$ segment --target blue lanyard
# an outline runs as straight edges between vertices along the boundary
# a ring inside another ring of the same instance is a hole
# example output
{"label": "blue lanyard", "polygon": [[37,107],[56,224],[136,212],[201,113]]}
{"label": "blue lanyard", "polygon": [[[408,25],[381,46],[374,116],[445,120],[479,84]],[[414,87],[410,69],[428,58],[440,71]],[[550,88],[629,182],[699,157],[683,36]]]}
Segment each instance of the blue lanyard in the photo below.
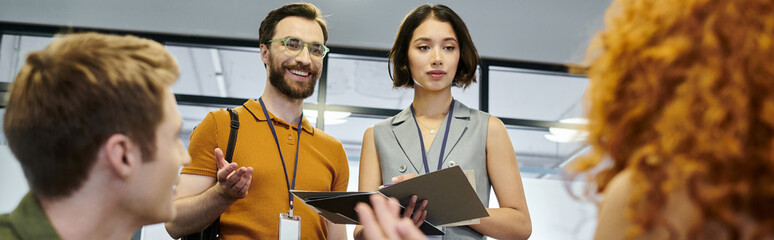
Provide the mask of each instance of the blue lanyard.
{"label": "blue lanyard", "polygon": [[[452,115],[453,115],[453,108],[455,100],[453,98],[449,108],[449,112],[447,118],[447,123],[444,134],[441,150],[438,163],[437,170],[441,170],[446,145],[450,128]],[[415,124],[417,128],[421,147],[422,158],[424,163],[425,173],[429,173],[429,169],[428,162],[425,150],[425,147],[422,134],[415,116],[415,112],[412,104],[411,108],[412,114],[413,119],[414,117]]]}
{"label": "blue lanyard", "polygon": [[283,167],[286,182],[288,189],[289,204],[290,206],[289,212],[292,217],[292,212],[294,207],[293,202],[293,197],[291,192],[295,187],[295,185],[298,167],[297,168],[298,160],[301,131],[302,130],[301,125],[303,121],[303,112],[297,128],[298,132],[296,148],[296,154],[295,159],[292,186],[289,180],[286,167],[276,132],[267,110],[264,103],[260,97],[259,102],[261,106],[269,126],[274,138],[275,142],[277,145],[278,150]]}

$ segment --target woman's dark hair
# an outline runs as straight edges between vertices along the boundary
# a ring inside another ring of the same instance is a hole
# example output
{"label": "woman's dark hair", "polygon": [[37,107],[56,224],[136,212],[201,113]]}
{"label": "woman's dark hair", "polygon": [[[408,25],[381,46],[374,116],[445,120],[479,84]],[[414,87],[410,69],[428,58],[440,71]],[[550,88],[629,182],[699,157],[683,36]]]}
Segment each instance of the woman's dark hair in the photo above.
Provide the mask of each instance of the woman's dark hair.
{"label": "woman's dark hair", "polygon": [[452,85],[460,87],[467,87],[476,80],[475,72],[480,58],[470,36],[469,32],[465,24],[459,16],[452,10],[448,6],[440,5],[423,5],[416,8],[405,17],[400,27],[393,46],[389,53],[389,62],[391,70],[391,77],[394,87],[413,87],[414,85],[409,67],[408,51],[414,31],[425,21],[429,19],[435,19],[439,21],[449,23],[452,27],[458,39],[460,51],[460,57],[458,65]]}

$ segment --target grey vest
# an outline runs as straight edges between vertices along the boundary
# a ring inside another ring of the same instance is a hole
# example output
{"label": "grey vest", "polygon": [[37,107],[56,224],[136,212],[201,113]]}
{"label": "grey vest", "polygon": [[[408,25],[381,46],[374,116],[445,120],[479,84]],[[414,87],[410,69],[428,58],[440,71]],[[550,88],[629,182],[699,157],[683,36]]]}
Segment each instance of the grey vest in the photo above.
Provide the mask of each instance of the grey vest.
{"label": "grey vest", "polygon": [[[473,170],[475,174],[475,182],[477,194],[483,205],[488,206],[491,186],[486,167],[486,144],[489,114],[470,108],[456,100],[448,138],[446,145],[442,167],[446,168],[458,165],[464,170]],[[391,177],[412,173],[424,175],[425,171],[422,158],[418,132],[415,122],[412,116],[411,109],[407,108],[396,115],[374,125],[374,139],[380,163],[383,184],[391,183]],[[447,123],[445,119],[427,153],[428,165],[431,172],[437,170],[439,156]],[[444,228],[445,234],[444,239],[484,239],[483,235],[466,226]]]}

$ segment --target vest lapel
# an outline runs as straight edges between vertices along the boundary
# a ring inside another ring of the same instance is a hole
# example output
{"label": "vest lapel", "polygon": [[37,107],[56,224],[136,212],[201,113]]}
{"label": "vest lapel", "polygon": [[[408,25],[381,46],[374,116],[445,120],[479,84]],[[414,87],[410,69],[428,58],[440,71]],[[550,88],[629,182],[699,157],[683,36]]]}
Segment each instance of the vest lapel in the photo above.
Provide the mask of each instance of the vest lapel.
{"label": "vest lapel", "polygon": [[[468,124],[470,124],[470,114],[471,109],[466,106],[458,101],[455,101],[454,112],[447,142],[444,154],[443,164],[445,164],[454,149],[468,128]],[[442,135],[440,135],[435,138],[441,137],[442,139]],[[442,144],[442,140],[438,142]]]}
{"label": "vest lapel", "polygon": [[392,131],[402,151],[417,174],[424,174],[424,170],[419,140],[416,125],[411,117],[411,112],[410,108],[405,109],[395,116],[392,123]]}

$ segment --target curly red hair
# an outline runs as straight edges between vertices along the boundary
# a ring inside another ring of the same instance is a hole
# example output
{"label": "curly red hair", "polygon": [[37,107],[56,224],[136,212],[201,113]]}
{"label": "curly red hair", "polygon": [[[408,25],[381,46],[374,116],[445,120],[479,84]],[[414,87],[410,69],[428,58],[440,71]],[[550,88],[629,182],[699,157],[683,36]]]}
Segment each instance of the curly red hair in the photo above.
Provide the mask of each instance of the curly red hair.
{"label": "curly red hair", "polygon": [[661,215],[669,195],[679,184],[687,189],[691,200],[700,210],[703,220],[695,224],[696,228],[706,227],[707,222],[719,222],[733,236],[738,237],[741,230],[739,215],[749,216],[759,224],[758,234],[769,233],[774,225],[774,153],[774,0],[756,0],[712,1],[708,0],[616,0],[607,11],[605,21],[606,29],[599,33],[588,50],[590,86],[585,99],[589,112],[589,143],[593,148],[591,153],[576,160],[569,170],[577,174],[585,173],[594,184],[589,192],[602,193],[615,176],[625,169],[633,172],[632,191],[630,210],[635,226],[629,233],[636,235],[659,226],[669,228]]}

